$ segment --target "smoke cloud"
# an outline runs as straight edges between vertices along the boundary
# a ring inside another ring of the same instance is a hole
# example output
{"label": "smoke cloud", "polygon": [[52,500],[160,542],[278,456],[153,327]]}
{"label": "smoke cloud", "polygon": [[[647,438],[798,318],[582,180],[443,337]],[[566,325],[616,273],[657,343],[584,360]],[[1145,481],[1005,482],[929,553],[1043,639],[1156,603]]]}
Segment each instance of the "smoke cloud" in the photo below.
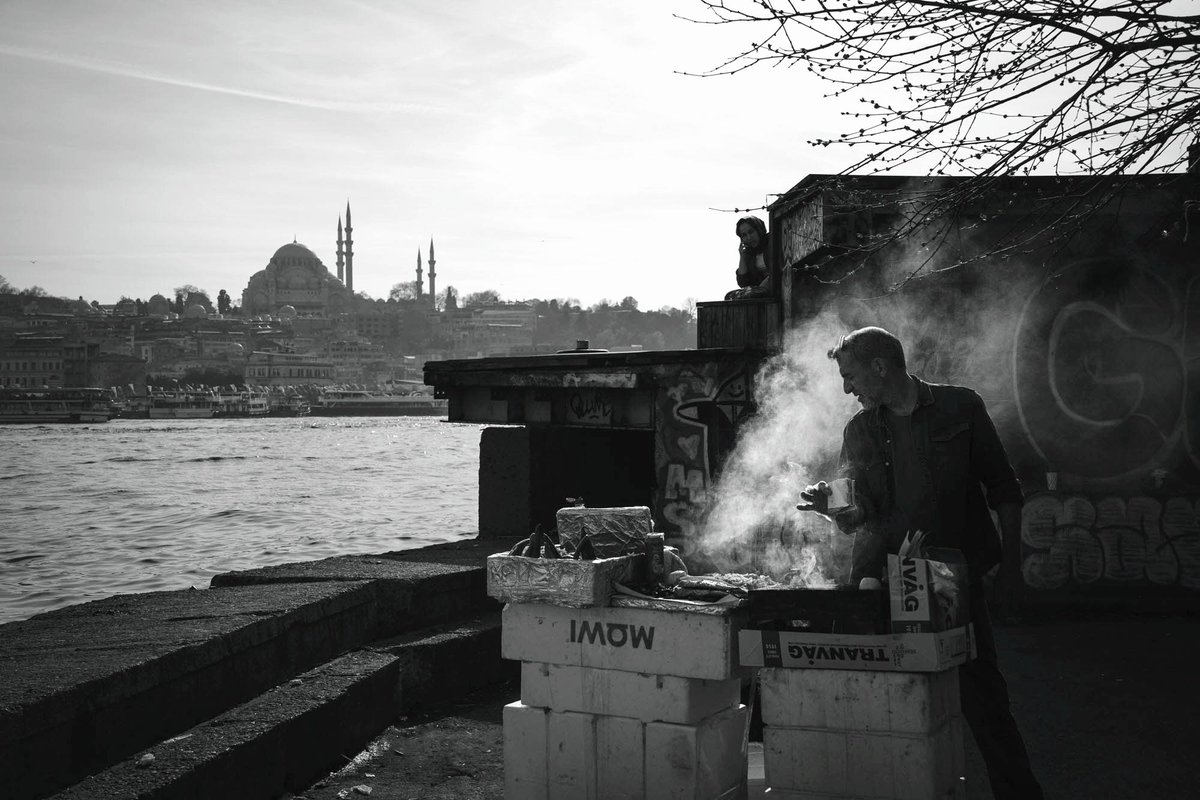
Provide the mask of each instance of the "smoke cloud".
{"label": "smoke cloud", "polygon": [[701,525],[698,547],[718,572],[758,572],[802,586],[830,586],[848,577],[850,539],[824,518],[795,508],[805,485],[833,477],[844,425],[858,408],[851,397],[844,394],[836,364],[826,354],[848,329],[832,312],[809,321],[787,334],[782,351],[764,364],[753,382],[758,412],[740,428],[737,445],[724,463]]}

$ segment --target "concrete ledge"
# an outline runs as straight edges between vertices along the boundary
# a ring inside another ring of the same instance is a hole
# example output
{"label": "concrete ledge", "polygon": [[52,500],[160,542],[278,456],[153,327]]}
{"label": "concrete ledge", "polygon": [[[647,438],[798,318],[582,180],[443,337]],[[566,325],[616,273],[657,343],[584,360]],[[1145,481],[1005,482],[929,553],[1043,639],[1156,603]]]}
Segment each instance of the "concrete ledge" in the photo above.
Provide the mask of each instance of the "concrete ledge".
{"label": "concrete ledge", "polygon": [[363,581],[122,595],[63,609],[0,628],[0,774],[5,776],[5,797],[17,799],[40,797],[68,785],[137,751],[237,705],[290,677],[365,643],[378,627],[373,588]]}
{"label": "concrete ledge", "polygon": [[378,627],[371,638],[382,638],[439,625],[458,618],[498,610],[501,605],[487,596],[484,563],[488,554],[507,550],[516,539],[472,541],[470,547],[431,548],[378,555],[345,556],[221,574],[212,578],[212,587],[251,586],[302,583],[370,581],[376,594]]}
{"label": "concrete ledge", "polygon": [[399,679],[399,695],[402,710],[410,711],[505,680],[515,680],[519,675],[519,664],[500,658],[501,617],[498,611],[454,627],[403,635],[374,643],[370,649],[397,657],[400,666]]}
{"label": "concrete ledge", "polygon": [[154,760],[148,766],[138,766],[142,753],[87,779],[54,797],[64,800],[131,800],[135,798],[196,798],[275,797],[286,791],[300,791],[341,763],[345,755],[354,753],[394,719],[398,711],[398,658],[385,653],[358,651],[325,664],[175,738],[148,749]]}

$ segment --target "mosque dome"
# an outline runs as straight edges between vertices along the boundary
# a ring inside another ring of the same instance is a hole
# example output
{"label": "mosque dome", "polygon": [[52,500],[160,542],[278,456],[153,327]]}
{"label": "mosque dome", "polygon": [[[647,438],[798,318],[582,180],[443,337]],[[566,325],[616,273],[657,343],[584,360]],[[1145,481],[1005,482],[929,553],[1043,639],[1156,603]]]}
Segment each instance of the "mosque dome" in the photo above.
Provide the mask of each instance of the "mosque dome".
{"label": "mosque dome", "polygon": [[271,261],[278,263],[286,263],[284,259],[300,259],[313,261],[319,263],[319,258],[306,246],[294,241],[279,248],[272,257]]}
{"label": "mosque dome", "polygon": [[[313,251],[304,245],[294,241],[283,245],[274,252],[265,268],[253,274],[242,293],[242,311],[252,315],[268,315],[274,313],[283,318],[293,318],[301,314],[322,316],[340,308],[349,301],[349,292],[340,280],[334,277]],[[284,311],[290,307],[290,314]]]}
{"label": "mosque dome", "polygon": [[297,315],[297,311],[295,307],[289,304],[283,306],[278,309],[277,316],[282,319],[294,319]]}
{"label": "mosque dome", "polygon": [[207,309],[202,305],[198,303],[194,303],[186,308],[183,315],[187,319],[201,319],[207,317]]}
{"label": "mosque dome", "polygon": [[167,298],[160,294],[155,294],[149,300],[146,305],[147,312],[152,315],[165,315],[170,313],[170,302]]}

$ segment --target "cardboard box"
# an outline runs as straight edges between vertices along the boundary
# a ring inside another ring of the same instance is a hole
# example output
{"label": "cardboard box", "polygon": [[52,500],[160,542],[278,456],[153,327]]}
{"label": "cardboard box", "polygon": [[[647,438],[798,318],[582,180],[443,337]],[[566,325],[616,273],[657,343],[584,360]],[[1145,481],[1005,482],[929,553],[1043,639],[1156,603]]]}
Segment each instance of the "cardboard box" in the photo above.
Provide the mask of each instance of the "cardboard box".
{"label": "cardboard box", "polygon": [[600,508],[568,507],[557,510],[556,519],[559,541],[573,552],[585,536],[589,539],[597,557],[606,558],[642,551],[646,535],[652,531],[653,522],[649,508],[644,506]]}
{"label": "cardboard box", "polygon": [[912,672],[936,672],[952,668],[974,657],[973,626],[968,626],[935,633],[868,635],[819,634],[784,631],[742,630],[739,635],[740,662],[743,666],[809,669],[866,670]]}
{"label": "cardboard box", "polygon": [[741,609],[728,609],[722,614],[606,607],[580,609],[541,604],[508,604],[503,611],[501,656],[513,660],[723,681],[743,674],[737,655],[737,632],[744,626],[745,614]]}
{"label": "cardboard box", "polygon": [[607,606],[616,582],[626,583],[634,580],[639,570],[644,569],[644,555],[631,555],[587,561],[568,558],[552,559],[511,556],[506,553],[497,553],[488,557],[486,563],[487,595],[503,602],[518,603],[544,603],[576,608]]}
{"label": "cardboard box", "polygon": [[906,557],[890,554],[888,558],[888,574],[891,626],[892,633],[924,633],[946,631],[965,626],[969,621],[967,567],[965,563]]}

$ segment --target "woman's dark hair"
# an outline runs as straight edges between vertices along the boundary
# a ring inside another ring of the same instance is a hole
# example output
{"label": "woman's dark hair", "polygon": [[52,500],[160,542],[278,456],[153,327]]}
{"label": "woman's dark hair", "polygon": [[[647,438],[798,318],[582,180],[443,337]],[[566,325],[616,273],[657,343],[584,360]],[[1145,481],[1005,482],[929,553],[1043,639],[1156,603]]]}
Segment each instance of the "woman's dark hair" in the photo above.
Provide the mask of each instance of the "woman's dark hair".
{"label": "woman's dark hair", "polygon": [[759,217],[750,215],[739,218],[735,226],[735,234],[740,235],[739,228],[743,223],[748,224],[758,231],[760,243],[756,252],[766,252],[768,235],[766,223]]}

